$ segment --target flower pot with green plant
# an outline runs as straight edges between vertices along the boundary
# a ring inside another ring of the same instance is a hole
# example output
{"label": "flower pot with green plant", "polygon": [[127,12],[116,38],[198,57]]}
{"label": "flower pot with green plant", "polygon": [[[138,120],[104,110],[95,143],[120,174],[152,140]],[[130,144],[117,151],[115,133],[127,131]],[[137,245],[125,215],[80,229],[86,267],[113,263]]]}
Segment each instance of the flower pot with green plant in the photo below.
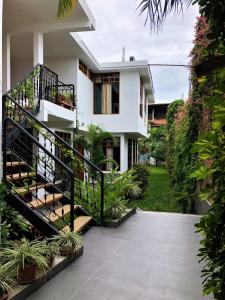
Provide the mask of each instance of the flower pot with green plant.
{"label": "flower pot with green plant", "polygon": [[10,285],[13,281],[10,274],[9,270],[3,265],[0,265],[0,300],[7,300],[9,298],[9,294],[11,290],[11,289]]}
{"label": "flower pot with green plant", "polygon": [[51,268],[53,266],[54,260],[57,255],[59,255],[59,246],[57,242],[48,240],[49,239],[44,239],[41,243],[41,253],[42,253],[45,258],[46,256],[48,267]]}
{"label": "flower pot with green plant", "polygon": [[41,242],[37,241],[33,241],[31,242],[26,240],[21,243],[11,243],[11,247],[3,249],[1,254],[5,262],[5,266],[12,271],[16,271],[17,281],[21,284],[27,284],[33,282],[36,278],[37,272],[38,270],[44,272],[48,267],[47,259],[42,253]]}
{"label": "flower pot with green plant", "polygon": [[53,237],[53,241],[57,243],[59,246],[60,255],[65,256],[69,256],[71,255],[82,246],[83,243],[81,238],[80,235],[74,232],[69,232],[65,233],[61,233],[60,235]]}

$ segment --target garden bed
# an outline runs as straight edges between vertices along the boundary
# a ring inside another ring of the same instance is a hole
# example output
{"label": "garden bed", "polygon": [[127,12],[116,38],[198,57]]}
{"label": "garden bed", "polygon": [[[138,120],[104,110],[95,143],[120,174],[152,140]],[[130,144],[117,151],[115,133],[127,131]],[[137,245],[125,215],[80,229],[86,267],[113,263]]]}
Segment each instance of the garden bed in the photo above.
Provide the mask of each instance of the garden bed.
{"label": "garden bed", "polygon": [[119,226],[124,222],[132,215],[136,213],[136,208],[130,208],[132,209],[127,209],[127,211],[122,215],[120,219],[112,220],[105,220],[104,225],[106,227],[108,227],[115,228]]}
{"label": "garden bed", "polygon": [[26,285],[23,285],[15,284],[15,286],[12,286],[13,291],[9,298],[9,300],[23,300],[33,293],[41,287],[55,276],[69,265],[77,259],[83,254],[83,246],[81,246],[73,255],[65,257],[61,257],[61,256],[56,258],[53,267],[48,270],[45,274],[41,274],[35,281],[30,284]]}

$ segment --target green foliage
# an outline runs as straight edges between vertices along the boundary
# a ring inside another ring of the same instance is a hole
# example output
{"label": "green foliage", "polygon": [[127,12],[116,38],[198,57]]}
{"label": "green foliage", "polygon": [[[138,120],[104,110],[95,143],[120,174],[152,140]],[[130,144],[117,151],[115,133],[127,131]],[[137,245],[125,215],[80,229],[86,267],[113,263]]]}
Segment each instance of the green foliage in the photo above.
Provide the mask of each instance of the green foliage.
{"label": "green foliage", "polygon": [[59,18],[63,17],[72,12],[72,11],[75,7],[77,3],[77,0],[59,0],[57,16]]}
{"label": "green foliage", "polygon": [[[118,174],[116,169],[105,175],[104,190],[104,212],[107,218],[111,219],[115,218],[115,215],[123,211],[122,207],[126,204],[128,203],[123,200],[136,198],[141,197],[141,189],[135,175],[134,170],[129,170],[121,174]],[[99,222],[100,211],[101,187],[98,181],[92,184],[85,181],[78,181],[75,189],[78,193],[75,197],[76,204],[78,202],[82,207],[92,215]],[[110,215],[112,211],[114,215]],[[116,211],[117,209],[117,213],[114,213]]]}
{"label": "green foliage", "polygon": [[70,232],[63,233],[52,238],[52,241],[57,244],[59,248],[60,254],[64,256],[71,255],[83,244],[82,240],[79,234],[72,232],[68,231]]}
{"label": "green foliage", "polygon": [[112,140],[112,143],[114,143],[114,139],[113,135],[109,132],[105,131],[100,127],[92,124],[88,126],[88,130],[86,136],[76,135],[74,137],[74,145],[76,149],[78,145],[79,146],[82,146],[84,150],[86,150],[89,160],[93,163],[98,167],[101,168],[103,164],[107,162],[111,162],[115,164],[116,166],[116,162],[112,159],[106,157],[103,151],[102,142],[103,144],[104,140],[108,139]]}
{"label": "green foliage", "polygon": [[4,265],[0,265],[0,298],[4,293],[7,294],[11,289],[10,284],[12,284],[13,283],[12,274],[10,274],[9,270]]}
{"label": "green foliage", "polygon": [[144,210],[149,211],[174,212],[182,212],[182,205],[180,200],[183,193],[175,192],[171,183],[170,177],[166,169],[162,167],[154,166],[149,166],[150,174],[148,180],[148,186],[145,192],[142,200],[138,202],[138,207]]}
{"label": "green foliage", "polygon": [[141,154],[149,153],[150,156],[155,158],[156,159],[163,161],[165,160],[165,155],[167,147],[167,144],[165,138],[166,132],[165,127],[158,127],[154,128],[155,127],[151,128],[150,129],[148,133],[148,138],[145,138],[139,139],[139,150]]}
{"label": "green foliage", "polygon": [[22,270],[27,266],[35,264],[39,270],[44,271],[48,268],[47,260],[43,255],[41,250],[41,246],[40,242],[36,241],[34,241],[30,242],[26,240],[20,243],[15,243],[11,242],[10,247],[5,248],[2,250],[0,255],[4,262],[6,268],[7,268],[11,271],[15,271],[17,275],[21,269]]}
{"label": "green foliage", "polygon": [[136,181],[138,182],[139,186],[142,189],[142,195],[148,186],[148,180],[150,172],[149,166],[145,164],[135,164],[133,167],[134,174],[135,180]]}
{"label": "green foliage", "polygon": [[13,240],[21,238],[29,234],[29,226],[26,220],[15,210],[11,207],[6,204],[5,199],[7,192],[6,188],[4,184],[0,184],[0,213],[1,235],[0,244],[5,245],[11,240]]}

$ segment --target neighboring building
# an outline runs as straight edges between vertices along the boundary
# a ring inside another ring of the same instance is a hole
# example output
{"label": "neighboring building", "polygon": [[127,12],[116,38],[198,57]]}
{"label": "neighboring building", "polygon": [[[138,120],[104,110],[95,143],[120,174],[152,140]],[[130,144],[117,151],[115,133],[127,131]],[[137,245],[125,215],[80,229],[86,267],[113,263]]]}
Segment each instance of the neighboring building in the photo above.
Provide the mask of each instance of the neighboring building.
{"label": "neighboring building", "polygon": [[152,127],[156,127],[165,126],[166,124],[166,120],[167,110],[170,103],[150,103],[148,107],[148,115],[149,125],[150,123]]}

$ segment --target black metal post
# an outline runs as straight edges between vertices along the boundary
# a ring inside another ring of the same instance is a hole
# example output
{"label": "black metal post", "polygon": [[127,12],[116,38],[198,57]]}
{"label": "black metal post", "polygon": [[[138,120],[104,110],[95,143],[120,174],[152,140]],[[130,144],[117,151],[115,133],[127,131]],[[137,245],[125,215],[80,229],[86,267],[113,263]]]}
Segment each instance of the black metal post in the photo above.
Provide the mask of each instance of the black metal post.
{"label": "black metal post", "polygon": [[75,180],[74,176],[75,175],[71,176],[71,200],[70,215],[70,229],[72,233],[74,230],[74,217],[75,213],[73,212],[75,212],[74,207],[74,185],[75,181],[74,183]]}
{"label": "black metal post", "polygon": [[101,173],[101,201],[100,216],[100,225],[103,225],[104,221],[104,173]]}

